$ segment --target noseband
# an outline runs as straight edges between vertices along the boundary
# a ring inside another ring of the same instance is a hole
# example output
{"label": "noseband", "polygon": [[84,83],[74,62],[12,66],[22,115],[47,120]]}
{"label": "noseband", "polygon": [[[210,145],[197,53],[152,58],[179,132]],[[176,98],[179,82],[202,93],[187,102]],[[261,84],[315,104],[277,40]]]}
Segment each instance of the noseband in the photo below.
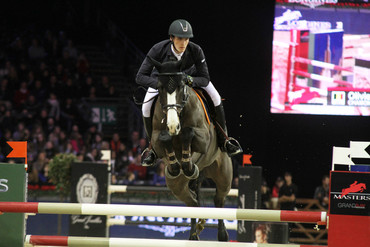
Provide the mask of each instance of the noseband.
{"label": "noseband", "polygon": [[[160,72],[159,77],[166,76],[164,77],[168,77],[168,82],[165,88],[168,94],[169,93],[173,93],[179,85],[182,85],[179,83],[183,83],[181,78],[181,81],[176,81],[172,78],[175,76],[183,76],[183,73],[181,72],[175,72],[171,73],[161,73]],[[162,105],[162,108],[165,114],[169,109],[174,109],[180,114],[181,112],[188,100],[189,96],[186,85],[184,88],[183,94],[183,98],[181,103],[179,104],[170,104]]]}

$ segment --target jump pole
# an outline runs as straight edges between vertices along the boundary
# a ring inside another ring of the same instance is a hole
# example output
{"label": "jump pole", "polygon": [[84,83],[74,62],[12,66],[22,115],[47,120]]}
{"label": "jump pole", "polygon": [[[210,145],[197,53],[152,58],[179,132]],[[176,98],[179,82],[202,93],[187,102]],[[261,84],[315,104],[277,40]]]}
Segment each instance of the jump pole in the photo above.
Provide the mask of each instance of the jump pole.
{"label": "jump pole", "polygon": [[[108,194],[117,193],[137,192],[172,192],[166,187],[149,187],[137,186],[117,185],[109,185],[108,188]],[[201,187],[200,192],[205,193],[215,193],[216,190],[213,188],[202,188]],[[236,197],[238,196],[238,189],[230,189],[230,190],[227,196],[231,196]]]}
{"label": "jump pole", "polygon": [[295,211],[273,210],[245,209],[219,208],[193,207],[161,206],[130,205],[116,204],[95,204],[63,203],[20,202],[0,202],[0,212],[27,213],[52,214],[66,214],[89,215],[113,215],[136,216],[172,217],[193,218],[219,219],[234,220],[268,221],[273,222],[290,222],[313,223],[325,224],[327,217],[326,212],[309,212]]}
{"label": "jump pole", "polygon": [[123,246],[138,247],[175,247],[200,247],[198,246],[207,247],[320,247],[318,246],[307,245],[283,244],[267,244],[247,243],[227,242],[205,241],[174,240],[148,239],[122,238],[110,238],[88,237],[80,237],[58,236],[47,236],[27,235],[25,239],[26,244],[42,245],[57,246],[63,246],[78,247],[82,246],[95,247],[119,247]]}
{"label": "jump pole", "polygon": [[328,82],[335,83],[342,85],[350,86],[351,87],[353,86],[352,83],[351,83],[344,81],[340,80],[336,80],[332,78],[319,75],[315,74],[310,74],[310,73],[298,70],[294,70],[293,72],[296,76],[297,75],[308,78],[316,80],[324,81]]}
{"label": "jump pole", "polygon": [[332,64],[320,61],[307,59],[306,58],[298,57],[293,57],[294,61],[300,63],[308,64],[317,67],[324,68],[333,70],[344,71],[353,72],[353,69],[351,68],[347,68]]}

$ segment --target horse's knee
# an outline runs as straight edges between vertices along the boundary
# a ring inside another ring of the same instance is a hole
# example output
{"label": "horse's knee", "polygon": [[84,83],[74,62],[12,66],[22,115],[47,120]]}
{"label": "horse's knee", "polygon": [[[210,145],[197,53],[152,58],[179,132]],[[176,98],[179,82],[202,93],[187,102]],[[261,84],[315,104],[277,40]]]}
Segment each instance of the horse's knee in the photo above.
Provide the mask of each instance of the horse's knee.
{"label": "horse's knee", "polygon": [[184,129],[183,127],[181,138],[182,136],[182,140],[185,145],[190,145],[191,142],[195,134],[193,128],[189,127],[185,127]]}
{"label": "horse's knee", "polygon": [[172,136],[169,135],[168,131],[164,130],[163,129],[160,133],[158,138],[160,142],[162,142],[166,149],[169,149],[171,146],[172,140]]}

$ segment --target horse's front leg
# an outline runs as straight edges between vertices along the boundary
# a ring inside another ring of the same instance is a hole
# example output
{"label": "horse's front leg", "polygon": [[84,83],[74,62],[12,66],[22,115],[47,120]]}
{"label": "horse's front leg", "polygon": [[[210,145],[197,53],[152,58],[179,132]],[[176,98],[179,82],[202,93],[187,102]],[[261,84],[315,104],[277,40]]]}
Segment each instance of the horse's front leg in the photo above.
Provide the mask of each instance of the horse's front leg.
{"label": "horse's front leg", "polygon": [[192,164],[191,155],[191,142],[194,136],[194,132],[192,128],[188,127],[184,127],[181,134],[182,146],[182,154],[181,165],[184,175],[189,179],[196,179],[199,175],[199,170],[196,164]]}
{"label": "horse's front leg", "polygon": [[169,135],[168,131],[167,131],[162,130],[159,136],[159,139],[163,145],[169,162],[169,164],[165,169],[165,176],[171,179],[177,178],[180,175],[181,171],[181,167],[178,160],[177,159],[173,148],[172,141],[172,136]]}

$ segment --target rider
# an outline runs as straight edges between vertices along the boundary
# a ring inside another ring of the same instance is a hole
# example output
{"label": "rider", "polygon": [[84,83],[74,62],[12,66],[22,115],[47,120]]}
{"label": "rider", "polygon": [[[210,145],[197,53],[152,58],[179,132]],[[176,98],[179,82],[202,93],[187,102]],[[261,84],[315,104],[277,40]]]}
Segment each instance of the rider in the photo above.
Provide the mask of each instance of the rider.
{"label": "rider", "polygon": [[[148,87],[142,107],[144,127],[150,142],[152,131],[151,107],[153,102],[152,98],[158,93],[157,89],[158,79],[158,72],[148,58],[148,55],[161,63],[168,61],[176,61],[183,58],[183,72],[186,76],[187,84],[192,87],[199,87],[205,90],[212,100],[215,107],[216,119],[223,131],[216,127],[218,142],[221,150],[226,152],[231,156],[241,153],[242,149],[238,142],[232,143],[233,138],[227,138],[227,131],[224,110],[220,95],[210,81],[208,70],[204,54],[200,46],[188,40],[193,37],[193,32],[190,23],[183,19],[179,19],[172,22],[169,28],[169,33],[170,39],[159,42],[152,47],[141,65],[136,77],[136,82],[141,85]],[[152,148],[146,158],[142,160],[142,165],[147,166],[153,165],[156,159],[155,153]]]}

